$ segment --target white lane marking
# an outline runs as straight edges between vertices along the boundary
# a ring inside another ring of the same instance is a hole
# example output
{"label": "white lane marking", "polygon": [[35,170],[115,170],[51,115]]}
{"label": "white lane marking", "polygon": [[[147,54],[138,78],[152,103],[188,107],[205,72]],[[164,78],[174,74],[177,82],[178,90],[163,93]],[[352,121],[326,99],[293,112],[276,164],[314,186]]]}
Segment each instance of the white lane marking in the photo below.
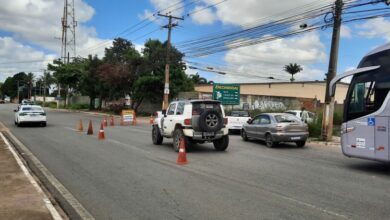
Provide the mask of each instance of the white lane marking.
{"label": "white lane marking", "polygon": [[63,220],[63,219],[55,208],[51,202],[42,190],[39,185],[31,175],[30,173],[23,163],[20,158],[15,151],[8,141],[1,132],[0,135],[3,140],[13,155],[18,164],[30,182],[42,197],[45,204],[52,216],[54,220]]}
{"label": "white lane marking", "polygon": [[72,128],[68,127],[63,127],[66,129],[79,132],[79,130],[77,129]]}

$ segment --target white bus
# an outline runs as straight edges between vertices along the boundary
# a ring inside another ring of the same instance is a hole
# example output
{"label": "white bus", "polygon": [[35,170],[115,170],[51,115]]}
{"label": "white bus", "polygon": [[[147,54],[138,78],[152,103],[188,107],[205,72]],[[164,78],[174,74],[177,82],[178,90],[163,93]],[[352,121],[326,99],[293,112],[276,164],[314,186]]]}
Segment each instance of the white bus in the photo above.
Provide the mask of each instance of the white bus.
{"label": "white bus", "polygon": [[349,157],[353,157],[381,161],[387,162],[390,161],[389,148],[389,144],[390,106],[390,43],[373,50],[363,57],[356,70],[349,71],[341,75],[336,76],[331,82],[328,93],[333,97],[335,92],[336,83],[344,77],[353,76],[344,102],[344,108],[343,121],[341,130],[341,144],[343,154]]}

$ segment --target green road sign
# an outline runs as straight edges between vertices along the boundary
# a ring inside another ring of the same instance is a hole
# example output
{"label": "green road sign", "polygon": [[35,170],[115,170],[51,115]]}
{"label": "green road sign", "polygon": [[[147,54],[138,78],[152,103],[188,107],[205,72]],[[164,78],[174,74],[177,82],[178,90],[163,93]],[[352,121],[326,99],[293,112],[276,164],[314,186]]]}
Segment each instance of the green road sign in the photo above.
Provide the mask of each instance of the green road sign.
{"label": "green road sign", "polygon": [[213,88],[213,99],[215,100],[219,100],[224,105],[239,105],[240,103],[240,85],[236,84],[218,84],[214,83]]}

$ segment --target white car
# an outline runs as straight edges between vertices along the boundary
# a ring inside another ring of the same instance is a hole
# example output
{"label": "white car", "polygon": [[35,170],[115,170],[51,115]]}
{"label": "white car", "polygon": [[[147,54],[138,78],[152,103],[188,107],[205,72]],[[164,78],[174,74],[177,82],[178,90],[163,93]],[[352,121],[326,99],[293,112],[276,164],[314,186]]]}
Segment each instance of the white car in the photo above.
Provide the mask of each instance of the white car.
{"label": "white car", "polygon": [[244,124],[246,124],[251,117],[247,111],[231,111],[230,115],[226,117],[228,122],[226,126],[230,131],[241,131],[242,128]]}
{"label": "white car", "polygon": [[[300,110],[288,110],[284,112],[290,114],[291,114],[297,117],[301,120],[302,120],[302,111]],[[314,113],[307,111],[308,112],[308,116],[310,117],[308,117],[306,122],[308,123],[312,123],[314,121],[315,117],[315,113]]]}
{"label": "white car", "polygon": [[15,114],[15,125],[19,126],[22,124],[31,123],[35,123],[39,124],[44,127],[45,127],[47,123],[46,114],[42,107],[37,105],[20,105],[18,109],[14,110]]}

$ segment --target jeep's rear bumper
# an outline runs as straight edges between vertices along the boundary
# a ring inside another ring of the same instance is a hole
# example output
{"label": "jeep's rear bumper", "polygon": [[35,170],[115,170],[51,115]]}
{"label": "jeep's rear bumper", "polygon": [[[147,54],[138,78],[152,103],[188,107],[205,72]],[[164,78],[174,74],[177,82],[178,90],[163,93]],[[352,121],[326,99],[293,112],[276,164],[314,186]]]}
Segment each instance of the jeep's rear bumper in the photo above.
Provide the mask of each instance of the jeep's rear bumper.
{"label": "jeep's rear bumper", "polygon": [[222,128],[220,131],[216,132],[214,132],[214,135],[209,135],[205,136],[204,134],[210,132],[197,132],[192,129],[183,129],[183,131],[184,135],[191,138],[195,140],[209,141],[219,139],[226,135],[228,135],[228,128]]}

